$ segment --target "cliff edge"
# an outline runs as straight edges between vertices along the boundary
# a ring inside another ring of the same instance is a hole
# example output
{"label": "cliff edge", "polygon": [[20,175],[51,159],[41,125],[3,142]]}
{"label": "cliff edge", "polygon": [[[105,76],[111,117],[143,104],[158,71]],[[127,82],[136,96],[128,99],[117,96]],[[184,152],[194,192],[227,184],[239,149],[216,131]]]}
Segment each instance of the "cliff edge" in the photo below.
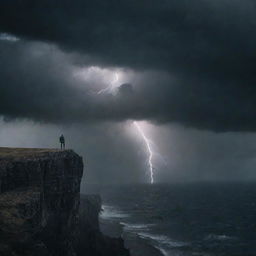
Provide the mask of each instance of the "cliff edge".
{"label": "cliff edge", "polygon": [[[129,255],[128,251],[123,248],[122,241],[116,241],[108,240],[99,232],[97,221],[100,205],[98,201],[89,197],[83,200],[82,207],[79,211],[80,199],[80,184],[83,173],[83,162],[81,157],[71,150],[45,149],[5,148],[0,148],[0,256],[61,256],[104,255],[102,251],[109,252],[113,256]],[[108,248],[116,244],[119,251]]]}

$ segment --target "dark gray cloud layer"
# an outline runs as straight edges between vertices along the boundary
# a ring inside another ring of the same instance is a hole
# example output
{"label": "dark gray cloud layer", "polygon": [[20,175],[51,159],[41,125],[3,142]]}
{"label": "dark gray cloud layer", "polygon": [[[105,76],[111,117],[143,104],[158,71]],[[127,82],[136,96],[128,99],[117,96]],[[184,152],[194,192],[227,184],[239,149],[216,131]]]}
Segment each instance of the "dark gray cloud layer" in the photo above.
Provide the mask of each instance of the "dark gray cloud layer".
{"label": "dark gray cloud layer", "polygon": [[[65,52],[80,54],[71,60],[61,56],[53,56],[48,53],[34,62],[27,54],[32,52],[26,43],[19,43],[15,46],[4,42],[1,46],[1,104],[1,114],[12,117],[24,117],[53,122],[99,120],[150,119],[160,122],[176,122],[189,126],[217,131],[254,131],[256,127],[256,89],[255,85],[256,33],[255,2],[250,0],[243,1],[235,0],[212,1],[208,0],[192,1],[185,0],[169,1],[63,1],[3,0],[0,4],[0,31],[12,33],[22,38],[53,43],[57,45]],[[150,73],[142,79],[127,82],[133,86],[122,86],[117,96],[104,95],[97,98],[86,90],[77,89],[73,86],[76,82],[70,78],[70,63],[82,65],[95,65],[109,67],[117,66]],[[9,99],[20,103],[15,105]]]}

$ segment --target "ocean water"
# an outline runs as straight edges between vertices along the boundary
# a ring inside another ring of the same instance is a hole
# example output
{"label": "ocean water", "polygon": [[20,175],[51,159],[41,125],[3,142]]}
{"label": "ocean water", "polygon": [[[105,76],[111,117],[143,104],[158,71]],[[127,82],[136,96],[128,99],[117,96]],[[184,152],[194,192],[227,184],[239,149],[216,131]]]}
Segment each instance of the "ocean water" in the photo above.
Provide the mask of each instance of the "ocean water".
{"label": "ocean water", "polygon": [[151,185],[108,186],[99,190],[103,200],[103,210],[101,216],[102,220],[115,222],[122,225],[122,235],[131,239],[141,238],[146,243],[157,249],[162,255],[169,256],[187,256],[191,255],[200,256],[256,256],[256,183],[237,184],[225,183],[218,184],[202,183],[201,184]]}

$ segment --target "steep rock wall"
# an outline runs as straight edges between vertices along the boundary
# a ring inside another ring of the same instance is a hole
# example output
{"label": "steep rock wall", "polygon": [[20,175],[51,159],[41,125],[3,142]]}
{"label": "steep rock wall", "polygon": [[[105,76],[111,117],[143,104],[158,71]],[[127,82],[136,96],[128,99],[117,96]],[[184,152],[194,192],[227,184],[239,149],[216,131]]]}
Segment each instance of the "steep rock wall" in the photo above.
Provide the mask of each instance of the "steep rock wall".
{"label": "steep rock wall", "polygon": [[43,149],[32,149],[0,148],[0,256],[129,256],[129,251],[123,247],[123,239],[110,238],[105,236],[100,232],[98,216],[101,209],[101,200],[99,196],[82,196],[80,203],[80,184],[83,173],[83,162],[81,157],[71,150]]}
{"label": "steep rock wall", "polygon": [[79,212],[80,183],[83,172],[83,165],[82,158],[70,150],[63,151],[57,150],[31,149],[2,149],[0,151],[0,255],[54,255],[71,256],[75,255],[75,250],[73,242],[76,238],[78,230]]}
{"label": "steep rock wall", "polygon": [[101,233],[99,225],[99,214],[101,210],[101,198],[97,195],[81,195],[80,209],[79,228],[79,232],[77,248],[77,256],[83,256],[87,255],[94,256],[130,256],[129,252],[124,246],[124,241],[120,238],[111,238],[106,236]]}

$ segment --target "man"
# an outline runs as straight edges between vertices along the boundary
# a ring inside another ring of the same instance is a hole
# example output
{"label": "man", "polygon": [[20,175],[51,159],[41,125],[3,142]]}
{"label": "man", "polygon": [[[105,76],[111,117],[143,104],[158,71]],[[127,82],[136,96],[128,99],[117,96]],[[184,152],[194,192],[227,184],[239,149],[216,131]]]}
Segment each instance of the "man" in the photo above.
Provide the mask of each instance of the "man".
{"label": "man", "polygon": [[59,140],[61,144],[61,149],[65,149],[65,139],[63,135],[64,134],[62,134],[59,139]]}

